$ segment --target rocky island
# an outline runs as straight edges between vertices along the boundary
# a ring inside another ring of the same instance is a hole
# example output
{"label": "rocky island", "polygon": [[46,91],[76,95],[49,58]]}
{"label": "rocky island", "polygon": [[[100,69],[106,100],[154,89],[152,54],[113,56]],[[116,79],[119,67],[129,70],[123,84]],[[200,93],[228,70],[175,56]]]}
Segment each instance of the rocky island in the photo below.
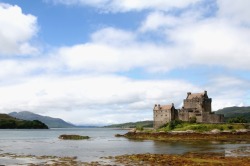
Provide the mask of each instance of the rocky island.
{"label": "rocky island", "polygon": [[139,127],[135,129],[131,130],[127,133],[123,135],[115,135],[118,137],[124,137],[130,139],[152,140],[169,141],[223,141],[228,142],[243,141],[250,142],[250,133],[248,124],[206,124],[196,123],[177,121],[173,121],[168,123],[163,127],[156,130],[152,129],[144,129]]}
{"label": "rocky island", "polygon": [[59,139],[66,140],[81,140],[88,139],[91,137],[87,136],[76,135],[72,135],[62,134],[64,135],[60,135],[59,138]]}

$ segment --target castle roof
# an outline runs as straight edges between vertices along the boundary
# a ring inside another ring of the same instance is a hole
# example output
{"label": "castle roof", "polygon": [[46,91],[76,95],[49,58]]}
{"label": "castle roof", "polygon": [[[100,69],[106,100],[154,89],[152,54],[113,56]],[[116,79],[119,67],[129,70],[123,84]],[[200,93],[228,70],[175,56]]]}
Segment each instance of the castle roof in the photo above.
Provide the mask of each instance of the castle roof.
{"label": "castle roof", "polygon": [[161,105],[157,104],[159,105],[156,104],[154,109],[157,110],[171,110],[174,106],[174,104],[166,105]]}
{"label": "castle roof", "polygon": [[187,95],[187,99],[201,98],[205,97],[206,95],[207,97],[207,91],[202,92],[204,93],[194,93],[188,92]]}
{"label": "castle roof", "polygon": [[200,98],[202,98],[204,95],[204,93],[196,93],[188,95],[187,99]]}
{"label": "castle roof", "polygon": [[163,110],[171,110],[173,106],[172,104],[170,105],[162,105],[161,108]]}

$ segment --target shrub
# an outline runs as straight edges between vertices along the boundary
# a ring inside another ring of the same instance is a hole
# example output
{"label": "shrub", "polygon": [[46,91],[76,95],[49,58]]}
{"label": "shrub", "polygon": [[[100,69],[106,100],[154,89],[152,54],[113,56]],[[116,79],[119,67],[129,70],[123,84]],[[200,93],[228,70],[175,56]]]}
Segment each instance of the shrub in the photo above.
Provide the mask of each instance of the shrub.
{"label": "shrub", "polygon": [[139,125],[137,125],[136,128],[136,130],[141,131],[145,130],[144,129],[143,126]]}
{"label": "shrub", "polygon": [[234,129],[233,128],[233,127],[234,126],[230,125],[226,127],[230,130]]}
{"label": "shrub", "polygon": [[177,120],[172,120],[174,121],[169,121],[171,122],[167,123],[167,127],[169,130],[173,130],[174,129],[178,126],[181,126],[182,122],[183,121]]}
{"label": "shrub", "polygon": [[197,120],[195,116],[194,117],[190,117],[189,120],[190,123],[196,123],[196,119]]}

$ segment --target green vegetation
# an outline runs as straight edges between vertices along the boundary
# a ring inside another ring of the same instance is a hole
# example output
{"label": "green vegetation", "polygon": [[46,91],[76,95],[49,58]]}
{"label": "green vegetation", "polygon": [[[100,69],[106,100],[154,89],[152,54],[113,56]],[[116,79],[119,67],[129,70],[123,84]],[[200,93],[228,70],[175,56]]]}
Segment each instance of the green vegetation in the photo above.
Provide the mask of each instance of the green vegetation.
{"label": "green vegetation", "polygon": [[48,129],[48,126],[47,126],[43,123],[37,120],[30,121],[17,119],[10,116],[6,114],[0,114],[0,129]]}
{"label": "green vegetation", "polygon": [[249,123],[250,123],[250,107],[226,107],[228,108],[224,108],[219,110],[214,113],[219,114],[224,114],[225,118],[225,121],[228,122],[230,118],[244,117],[245,120]]}
{"label": "green vegetation", "polygon": [[153,121],[141,121],[137,122],[132,122],[120,124],[115,124],[107,126],[105,126],[103,127],[110,128],[135,128],[139,126],[143,128],[152,128],[153,126]]}
{"label": "green vegetation", "polygon": [[91,138],[88,136],[74,135],[70,135],[62,134],[64,135],[60,135],[59,138],[59,139],[68,140],[79,140],[87,139]]}
{"label": "green vegetation", "polygon": [[196,119],[197,120],[195,116],[193,118],[192,116],[189,120],[190,123],[196,123]]}
{"label": "green vegetation", "polygon": [[247,127],[247,125],[243,124],[230,124],[232,123],[224,124],[206,124],[202,123],[184,122],[179,120],[175,120],[168,123],[163,127],[157,130],[162,131],[183,131],[192,130],[198,132],[207,132],[212,130],[217,129],[221,131],[228,130],[232,131],[233,130],[246,129]]}
{"label": "green vegetation", "polygon": [[247,123],[247,120],[243,117],[233,117],[235,118],[230,118],[226,121],[229,123]]}
{"label": "green vegetation", "polygon": [[143,126],[137,125],[136,128],[137,131],[143,131],[144,130]]}

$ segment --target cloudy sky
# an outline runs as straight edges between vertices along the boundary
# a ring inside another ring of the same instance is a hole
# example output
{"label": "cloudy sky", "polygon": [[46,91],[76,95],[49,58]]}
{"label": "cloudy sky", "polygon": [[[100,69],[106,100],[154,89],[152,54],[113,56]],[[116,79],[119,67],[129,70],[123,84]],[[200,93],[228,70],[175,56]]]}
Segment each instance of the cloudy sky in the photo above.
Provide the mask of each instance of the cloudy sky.
{"label": "cloudy sky", "polygon": [[72,123],[84,125],[99,125],[152,119],[152,108],[155,103],[164,104],[174,103],[177,108],[182,106],[182,102],[188,92],[202,92],[206,89],[213,100],[212,106],[213,111],[230,106],[245,106],[250,105],[250,0],[122,0],[0,0],[0,112],[7,113],[14,111],[31,111],[38,114],[61,118]]}

